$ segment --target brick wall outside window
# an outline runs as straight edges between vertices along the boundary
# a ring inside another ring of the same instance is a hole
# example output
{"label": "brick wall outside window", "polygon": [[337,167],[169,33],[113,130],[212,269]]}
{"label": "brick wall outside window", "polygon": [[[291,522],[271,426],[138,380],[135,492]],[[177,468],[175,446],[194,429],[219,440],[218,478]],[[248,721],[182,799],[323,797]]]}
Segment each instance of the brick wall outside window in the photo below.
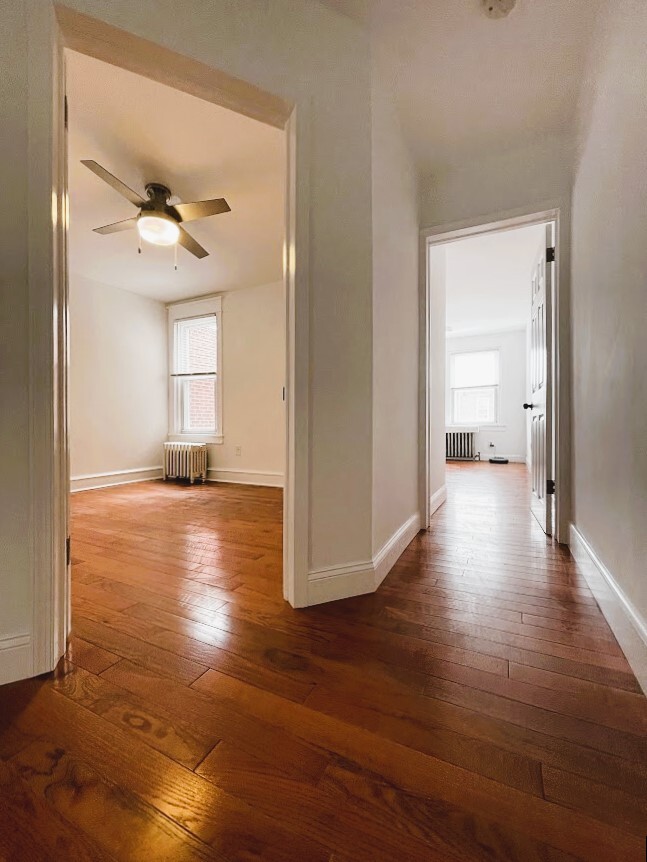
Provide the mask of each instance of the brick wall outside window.
{"label": "brick wall outside window", "polygon": [[[184,332],[185,340],[183,344],[183,363],[188,373],[212,372],[217,368],[217,339],[215,318],[208,318],[188,326]],[[212,378],[184,380],[184,398],[187,405],[186,426],[185,430],[197,430],[216,429],[216,413],[215,382]]]}

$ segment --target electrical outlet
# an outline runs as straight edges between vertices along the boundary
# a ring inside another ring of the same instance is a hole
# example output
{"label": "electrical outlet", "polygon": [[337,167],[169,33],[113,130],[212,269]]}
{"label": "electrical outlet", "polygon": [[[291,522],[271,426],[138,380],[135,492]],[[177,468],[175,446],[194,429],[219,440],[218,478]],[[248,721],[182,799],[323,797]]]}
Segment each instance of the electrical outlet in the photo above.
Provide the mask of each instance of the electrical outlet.
{"label": "electrical outlet", "polygon": [[242,447],[240,446],[236,446],[235,449],[235,455],[237,456],[241,456],[242,454]]}

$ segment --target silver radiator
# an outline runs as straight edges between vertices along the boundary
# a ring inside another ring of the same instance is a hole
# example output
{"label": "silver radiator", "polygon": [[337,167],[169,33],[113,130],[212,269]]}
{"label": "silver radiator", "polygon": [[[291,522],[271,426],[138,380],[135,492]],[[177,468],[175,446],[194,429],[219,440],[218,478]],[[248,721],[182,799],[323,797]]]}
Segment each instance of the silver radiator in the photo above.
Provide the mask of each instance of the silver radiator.
{"label": "silver radiator", "polygon": [[205,482],[207,477],[207,448],[206,444],[168,442],[164,444],[164,453],[163,468],[165,480],[181,478],[188,479],[191,484],[198,478]]}
{"label": "silver radiator", "polygon": [[455,430],[446,431],[446,460],[480,460],[480,453],[476,452],[475,447],[475,431],[470,429]]}

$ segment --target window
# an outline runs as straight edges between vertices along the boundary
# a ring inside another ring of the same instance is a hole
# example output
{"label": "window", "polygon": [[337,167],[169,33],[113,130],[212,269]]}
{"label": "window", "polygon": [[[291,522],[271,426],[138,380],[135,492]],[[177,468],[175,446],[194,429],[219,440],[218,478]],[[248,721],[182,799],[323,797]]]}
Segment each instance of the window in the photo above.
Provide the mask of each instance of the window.
{"label": "window", "polygon": [[185,439],[193,439],[197,442],[222,442],[220,351],[220,298],[201,300],[169,306],[170,410],[170,435]]}
{"label": "window", "polygon": [[450,359],[450,404],[452,425],[479,425],[494,424],[498,423],[499,381],[499,350],[485,351],[451,354]]}

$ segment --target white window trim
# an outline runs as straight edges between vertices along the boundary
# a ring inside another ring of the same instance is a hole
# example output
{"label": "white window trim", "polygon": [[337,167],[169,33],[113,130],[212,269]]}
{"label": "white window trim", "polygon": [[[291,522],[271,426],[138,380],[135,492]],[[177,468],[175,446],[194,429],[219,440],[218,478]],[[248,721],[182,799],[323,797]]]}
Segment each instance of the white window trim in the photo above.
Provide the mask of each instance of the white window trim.
{"label": "white window trim", "polygon": [[[222,296],[216,295],[197,299],[167,304],[168,320],[168,401],[169,405],[168,440],[175,442],[190,442],[215,444],[219,445],[224,443],[223,419],[222,352]],[[181,405],[177,403],[175,383],[173,376],[175,341],[175,323],[180,320],[207,316],[215,315],[217,319],[217,364],[216,387],[216,408],[217,426],[215,434],[181,432],[182,425],[180,413]]]}
{"label": "white window trim", "polygon": [[[449,366],[447,375],[449,416],[446,420],[447,425],[458,427],[464,426],[469,427],[476,425],[482,430],[505,430],[506,425],[501,422],[501,397],[502,385],[501,362],[501,347],[498,345],[494,347],[463,349],[452,349],[449,353]],[[491,353],[497,353],[498,359],[498,383],[487,386],[459,387],[452,387],[452,365],[455,356],[473,353]],[[495,422],[490,423],[468,422],[461,423],[456,420],[454,414],[454,392],[460,389],[481,389],[484,388],[495,388]]]}

